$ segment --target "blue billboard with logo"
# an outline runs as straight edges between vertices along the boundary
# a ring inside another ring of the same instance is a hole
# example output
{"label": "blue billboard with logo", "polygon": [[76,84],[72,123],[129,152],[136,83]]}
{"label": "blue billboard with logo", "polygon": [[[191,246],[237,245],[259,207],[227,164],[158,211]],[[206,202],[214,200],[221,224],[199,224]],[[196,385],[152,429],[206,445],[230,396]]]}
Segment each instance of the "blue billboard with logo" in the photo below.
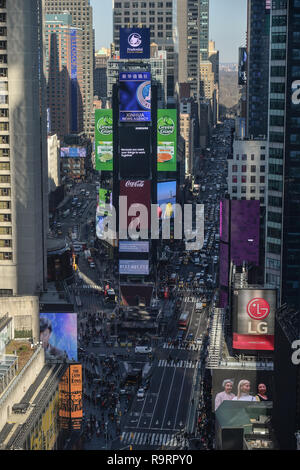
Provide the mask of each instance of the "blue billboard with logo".
{"label": "blue billboard with logo", "polygon": [[151,122],[151,72],[120,72],[119,76],[120,90],[119,103],[120,122]]}
{"label": "blue billboard with logo", "polygon": [[150,58],[150,28],[120,28],[120,59],[146,59]]}

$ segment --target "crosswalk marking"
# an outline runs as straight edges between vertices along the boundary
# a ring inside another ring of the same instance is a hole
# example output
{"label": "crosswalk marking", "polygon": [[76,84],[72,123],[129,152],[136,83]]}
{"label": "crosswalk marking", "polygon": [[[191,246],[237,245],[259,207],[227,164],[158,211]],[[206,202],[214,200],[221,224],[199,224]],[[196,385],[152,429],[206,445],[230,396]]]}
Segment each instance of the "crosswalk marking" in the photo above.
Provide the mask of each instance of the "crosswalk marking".
{"label": "crosswalk marking", "polygon": [[122,444],[126,445],[127,444],[144,445],[155,446],[153,445],[159,446],[166,445],[170,447],[177,447],[177,440],[174,434],[160,433],[136,432],[128,431],[130,432],[123,432],[121,436],[121,440]]}
{"label": "crosswalk marking", "polygon": [[187,350],[200,351],[202,347],[202,345],[200,344],[190,344],[186,346],[181,345],[179,346],[175,346],[174,344],[164,343],[163,344],[163,349],[174,349]]}
{"label": "crosswalk marking", "polygon": [[166,359],[160,359],[158,363],[158,367],[168,367],[191,368],[195,368],[199,367],[200,363],[199,361],[193,362],[195,361],[184,360],[180,360],[176,363],[174,360],[170,361],[169,361]]}

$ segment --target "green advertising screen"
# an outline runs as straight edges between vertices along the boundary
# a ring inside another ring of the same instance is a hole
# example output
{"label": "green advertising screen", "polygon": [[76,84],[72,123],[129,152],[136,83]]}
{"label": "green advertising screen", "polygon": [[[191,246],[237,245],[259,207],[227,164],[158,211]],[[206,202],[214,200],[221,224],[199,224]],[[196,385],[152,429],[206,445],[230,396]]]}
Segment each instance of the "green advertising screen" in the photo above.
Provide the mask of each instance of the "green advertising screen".
{"label": "green advertising screen", "polygon": [[[104,214],[105,205],[110,205],[111,208],[112,204],[112,191],[108,189],[100,188],[99,191],[98,199],[97,204],[97,213],[102,214]],[[111,211],[108,212],[111,213]]]}
{"label": "green advertising screen", "polygon": [[95,112],[95,146],[96,168],[98,171],[102,170],[113,171],[113,126],[112,109],[96,109]]}
{"label": "green advertising screen", "polygon": [[157,122],[157,155],[158,171],[176,171],[176,158],[177,136],[177,113],[176,109],[158,109]]}

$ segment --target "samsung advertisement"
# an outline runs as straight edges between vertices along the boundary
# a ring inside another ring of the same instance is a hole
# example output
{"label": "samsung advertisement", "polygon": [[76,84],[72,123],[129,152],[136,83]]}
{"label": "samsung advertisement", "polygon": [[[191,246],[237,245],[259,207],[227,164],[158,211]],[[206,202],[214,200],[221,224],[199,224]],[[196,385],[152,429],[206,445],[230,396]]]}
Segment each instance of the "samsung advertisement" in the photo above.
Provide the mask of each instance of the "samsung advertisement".
{"label": "samsung advertisement", "polygon": [[119,75],[120,90],[119,101],[119,113],[120,122],[151,122],[151,72],[121,72]]}
{"label": "samsung advertisement", "polygon": [[233,293],[233,348],[241,350],[274,350],[274,328],[276,305],[276,289],[236,289]]}
{"label": "samsung advertisement", "polygon": [[45,351],[45,356],[46,362],[52,362],[77,361],[77,313],[40,313],[40,340]]}
{"label": "samsung advertisement", "polygon": [[140,177],[147,178],[150,176],[150,128],[146,126],[136,126],[130,127],[128,126],[119,128],[120,140],[120,178]]}
{"label": "samsung advertisement", "polygon": [[137,59],[137,60],[150,58],[150,28],[124,28],[120,27],[120,59]]}
{"label": "samsung advertisement", "polygon": [[122,275],[149,275],[149,260],[119,260],[119,274]]}

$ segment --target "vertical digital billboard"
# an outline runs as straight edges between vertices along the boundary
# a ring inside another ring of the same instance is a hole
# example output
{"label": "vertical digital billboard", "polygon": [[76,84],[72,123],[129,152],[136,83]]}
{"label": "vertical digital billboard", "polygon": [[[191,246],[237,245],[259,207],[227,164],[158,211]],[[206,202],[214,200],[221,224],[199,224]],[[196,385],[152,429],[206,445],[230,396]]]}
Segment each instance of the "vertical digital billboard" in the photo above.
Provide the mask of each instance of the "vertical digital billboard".
{"label": "vertical digital billboard", "polygon": [[[132,204],[143,204],[147,208],[148,214],[148,227],[146,227],[146,224],[141,223],[140,229],[150,229],[151,213],[151,182],[148,180],[121,180],[120,183],[120,196],[127,196],[127,214],[129,209]],[[124,227],[124,222],[121,218],[119,228],[126,231],[128,227],[132,220],[136,219],[139,216],[131,216],[127,215],[127,223]]]}
{"label": "vertical digital billboard", "polygon": [[[108,189],[102,188],[100,188],[99,191],[98,195],[97,208],[97,214],[104,214],[105,208],[105,206],[109,206],[111,210],[112,208],[112,191]],[[106,207],[106,212],[108,213],[112,211],[110,210],[109,212],[108,207]]]}
{"label": "vertical digital billboard", "polygon": [[77,60],[78,62],[77,55],[77,39],[78,31],[74,27],[70,31],[71,55],[71,102],[72,106],[71,123],[71,128],[73,133],[78,132],[78,90],[77,65],[78,67]]}
{"label": "vertical digital billboard", "polygon": [[133,177],[146,178],[150,177],[150,164],[151,158],[150,142],[151,138],[150,127],[144,126],[125,126],[119,128],[120,146],[120,157],[119,161],[120,175],[121,179]]}
{"label": "vertical digital billboard", "polygon": [[244,262],[251,263],[257,267],[259,264],[259,244],[260,210],[260,202],[257,200],[231,200],[231,261],[237,266],[242,266]]}
{"label": "vertical digital billboard", "polygon": [[59,415],[61,428],[66,429],[80,429],[82,421],[83,415],[82,385],[82,364],[70,364],[61,379],[59,386]]}
{"label": "vertical digital billboard", "polygon": [[219,276],[219,280],[220,286],[227,287],[228,287],[229,283],[229,245],[222,242],[220,244],[220,258],[219,271],[220,275]]}
{"label": "vertical digital billboard", "polygon": [[158,215],[159,219],[167,219],[174,218],[175,211],[176,197],[176,181],[167,181],[165,182],[161,182],[157,184],[157,193]]}
{"label": "vertical digital billboard", "polygon": [[95,112],[95,149],[96,171],[113,171],[113,122],[112,109],[96,109]]}
{"label": "vertical digital billboard", "polygon": [[151,72],[136,72],[120,72],[119,77],[119,116],[120,122],[151,122]]}
{"label": "vertical digital billboard", "polygon": [[150,59],[150,28],[124,28],[120,27],[120,59]]}
{"label": "vertical digital billboard", "polygon": [[40,313],[40,340],[45,351],[45,358],[46,362],[62,362],[70,360],[77,360],[77,313]]}
{"label": "vertical digital billboard", "polygon": [[274,350],[274,331],[276,304],[276,289],[236,289],[233,293],[233,348],[243,350]]}
{"label": "vertical digital billboard", "polygon": [[177,109],[158,109],[157,114],[157,167],[158,171],[176,171],[176,164],[177,136]]}
{"label": "vertical digital billboard", "polygon": [[247,49],[244,47],[240,47],[239,50],[239,55],[238,74],[238,85],[245,85],[247,82]]}

